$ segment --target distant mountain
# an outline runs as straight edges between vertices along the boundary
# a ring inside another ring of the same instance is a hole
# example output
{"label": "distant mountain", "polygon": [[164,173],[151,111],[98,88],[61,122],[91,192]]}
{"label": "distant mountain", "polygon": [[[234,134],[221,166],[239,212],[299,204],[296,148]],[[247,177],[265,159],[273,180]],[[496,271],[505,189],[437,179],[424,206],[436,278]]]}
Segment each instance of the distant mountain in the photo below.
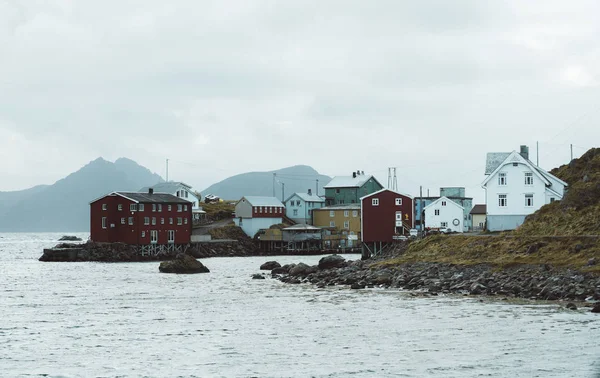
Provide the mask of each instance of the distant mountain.
{"label": "distant mountain", "polygon": [[317,178],[319,187],[318,195],[323,195],[324,191],[323,187],[332,179],[328,176],[319,174],[316,170],[311,167],[303,165],[298,165],[278,170],[265,172],[253,172],[241,174],[230,177],[203,190],[201,195],[214,194],[224,199],[233,200],[239,199],[243,196],[273,196],[273,175],[275,172],[275,193],[277,198],[282,199],[282,184],[284,184],[285,194],[285,199],[295,192],[307,192],[309,188],[316,194]]}
{"label": "distant mountain", "polygon": [[49,186],[40,186],[21,191],[11,192],[0,192],[0,232],[28,231],[33,232],[64,232],[89,231],[89,202],[103,195],[113,191],[136,191],[141,187],[153,185],[164,180],[160,176],[139,165],[130,159],[120,158],[114,163],[98,158],[77,171]]}

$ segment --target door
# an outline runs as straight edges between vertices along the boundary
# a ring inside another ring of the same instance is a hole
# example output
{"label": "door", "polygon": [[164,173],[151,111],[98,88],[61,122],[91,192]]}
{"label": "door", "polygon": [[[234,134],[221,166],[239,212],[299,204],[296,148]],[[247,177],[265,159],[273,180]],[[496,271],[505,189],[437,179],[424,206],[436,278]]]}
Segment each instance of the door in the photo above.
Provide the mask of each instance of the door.
{"label": "door", "polygon": [[151,230],[150,233],[150,240],[151,244],[157,244],[158,240],[158,231],[156,230]]}
{"label": "door", "polygon": [[168,243],[170,244],[174,244],[175,240],[175,231],[173,230],[169,230],[168,233]]}

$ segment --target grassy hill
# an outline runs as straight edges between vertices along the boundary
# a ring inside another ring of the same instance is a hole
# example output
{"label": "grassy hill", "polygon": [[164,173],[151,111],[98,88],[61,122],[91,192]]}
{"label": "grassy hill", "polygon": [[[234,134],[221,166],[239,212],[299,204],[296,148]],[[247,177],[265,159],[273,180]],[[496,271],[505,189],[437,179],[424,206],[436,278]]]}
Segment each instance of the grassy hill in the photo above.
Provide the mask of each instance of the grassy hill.
{"label": "grassy hill", "polygon": [[600,213],[600,149],[596,148],[590,150],[580,158],[550,172],[568,183],[569,187],[563,200],[546,205],[535,213],[527,217],[523,225],[513,232],[506,232],[499,235],[466,236],[462,235],[444,235],[432,236],[397,249],[395,257],[381,263],[385,265],[393,265],[417,261],[436,262],[465,265],[478,264],[488,264],[500,267],[504,267],[522,264],[549,264],[554,266],[569,267],[585,271],[600,272]]}

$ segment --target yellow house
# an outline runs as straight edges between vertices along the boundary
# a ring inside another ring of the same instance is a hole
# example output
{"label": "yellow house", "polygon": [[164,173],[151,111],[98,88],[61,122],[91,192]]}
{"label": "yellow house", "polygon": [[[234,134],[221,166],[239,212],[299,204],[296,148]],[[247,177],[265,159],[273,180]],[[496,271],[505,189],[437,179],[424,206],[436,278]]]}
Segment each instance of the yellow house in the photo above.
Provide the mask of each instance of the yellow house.
{"label": "yellow house", "polygon": [[486,224],[486,205],[482,204],[478,204],[473,207],[470,213],[472,219],[473,231],[481,231],[485,230]]}
{"label": "yellow house", "polygon": [[312,210],[313,218],[313,225],[319,227],[326,229],[323,238],[323,248],[353,248],[359,245],[361,238],[361,214],[360,205],[353,204],[349,205],[334,205]]}

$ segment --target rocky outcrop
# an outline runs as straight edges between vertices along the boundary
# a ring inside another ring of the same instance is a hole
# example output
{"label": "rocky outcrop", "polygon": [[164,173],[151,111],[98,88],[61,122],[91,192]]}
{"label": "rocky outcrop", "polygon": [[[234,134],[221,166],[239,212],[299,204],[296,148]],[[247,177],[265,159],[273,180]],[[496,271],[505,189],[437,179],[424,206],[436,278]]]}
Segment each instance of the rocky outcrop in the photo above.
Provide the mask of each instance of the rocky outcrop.
{"label": "rocky outcrop", "polygon": [[336,254],[335,254],[333,255],[332,255],[321,258],[318,264],[318,268],[322,270],[336,268],[340,268],[345,266],[346,262],[346,261],[343,257]]}
{"label": "rocky outcrop", "polygon": [[204,266],[201,262],[197,261],[193,256],[186,254],[178,254],[174,260],[167,261],[161,262],[159,267],[159,271],[163,273],[189,274],[202,273],[206,273],[210,272],[208,268]]}
{"label": "rocky outcrop", "polygon": [[267,262],[266,262],[260,266],[260,270],[272,270],[276,268],[280,268],[282,266],[276,261],[269,261]]}
{"label": "rocky outcrop", "polygon": [[74,236],[70,236],[66,235],[60,238],[59,241],[82,241],[82,239],[78,237]]}
{"label": "rocky outcrop", "polygon": [[252,279],[266,279],[266,277],[261,274],[253,274],[252,277]]}

